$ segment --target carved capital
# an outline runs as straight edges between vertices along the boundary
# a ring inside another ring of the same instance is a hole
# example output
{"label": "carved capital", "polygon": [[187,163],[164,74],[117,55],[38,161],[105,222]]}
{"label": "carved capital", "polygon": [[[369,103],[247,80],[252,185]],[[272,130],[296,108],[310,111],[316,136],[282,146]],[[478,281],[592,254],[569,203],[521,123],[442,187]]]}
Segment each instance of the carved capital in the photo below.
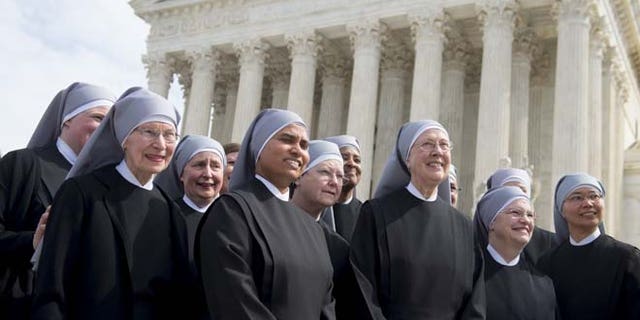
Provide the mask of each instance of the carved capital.
{"label": "carved capital", "polygon": [[535,32],[530,28],[520,28],[515,31],[513,46],[513,52],[527,58],[530,62],[540,49],[537,41],[537,37]]}
{"label": "carved capital", "polygon": [[320,70],[324,78],[325,77],[346,78],[347,76],[350,65],[348,61],[343,57],[336,53],[322,56],[320,63]]}
{"label": "carved capital", "polygon": [[597,5],[595,0],[556,0],[552,6],[551,13],[555,19],[557,19],[558,23],[571,22],[583,23],[588,24],[591,16],[597,12]]}
{"label": "carved capital", "polygon": [[347,30],[349,34],[349,38],[352,45],[353,50],[366,49],[381,49],[381,43],[386,40],[386,36],[387,26],[383,23],[377,20],[368,20],[363,22],[347,25]]}
{"label": "carved capital", "polygon": [[185,54],[187,58],[191,65],[191,73],[205,73],[212,74],[218,67],[220,63],[220,52],[214,49],[206,48],[193,48],[187,50]]}
{"label": "carved capital", "polygon": [[413,59],[410,53],[411,51],[404,44],[396,40],[392,40],[385,43],[384,48],[381,59],[381,70],[408,70],[410,66]]}
{"label": "carved capital", "polygon": [[534,55],[534,63],[531,64],[532,68],[531,73],[531,85],[535,86],[539,86],[544,85],[549,83],[549,80],[551,68],[551,59],[548,52],[540,50],[537,54]]}
{"label": "carved capital", "polygon": [[172,73],[172,69],[173,59],[168,57],[165,53],[152,52],[142,56],[142,61],[147,71],[147,79],[160,79],[170,81]]}
{"label": "carved capital", "polygon": [[482,62],[482,51],[479,49],[475,49],[470,52],[469,57],[467,61],[467,65],[465,79],[465,83],[471,91],[472,90],[479,89],[481,76]]}
{"label": "carved capital", "polygon": [[409,13],[408,18],[410,23],[412,39],[414,43],[418,43],[426,39],[433,39],[446,40],[445,33],[447,31],[448,27],[449,16],[444,12],[442,6],[433,4],[435,5],[429,5],[415,12]]}
{"label": "carved capital", "polygon": [[607,44],[603,19],[602,17],[597,16],[592,18],[591,22],[590,39],[590,50],[593,55],[602,59],[603,57],[603,52]]}
{"label": "carved capital", "polygon": [[266,51],[269,49],[270,45],[258,38],[243,41],[236,43],[233,46],[239,61],[240,66],[247,64],[254,63],[263,64],[268,56]]}
{"label": "carved capital", "polygon": [[469,57],[468,51],[469,53],[470,44],[458,31],[454,30],[450,30],[446,35],[448,40],[444,48],[443,54],[444,66],[446,68],[453,68],[460,69],[464,70],[466,64]]}
{"label": "carved capital", "polygon": [[322,46],[321,47],[322,37],[317,34],[313,31],[305,31],[293,34],[289,34],[285,35],[285,39],[288,50],[289,50],[291,59],[295,56],[299,55],[316,57],[321,50]]}
{"label": "carved capital", "polygon": [[514,0],[482,0],[475,4],[479,20],[483,25],[485,29],[494,27],[507,28],[512,31],[515,26],[515,24],[519,7],[518,3]]}

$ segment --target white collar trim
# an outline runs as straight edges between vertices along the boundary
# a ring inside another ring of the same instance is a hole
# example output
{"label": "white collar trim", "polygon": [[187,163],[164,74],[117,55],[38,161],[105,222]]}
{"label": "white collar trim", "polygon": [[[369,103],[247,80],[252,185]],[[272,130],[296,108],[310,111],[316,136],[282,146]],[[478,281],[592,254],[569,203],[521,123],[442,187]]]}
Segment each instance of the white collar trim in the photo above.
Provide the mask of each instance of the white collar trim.
{"label": "white collar trim", "polygon": [[58,150],[68,162],[72,165],[74,165],[77,159],[77,155],[75,153],[71,148],[64,140],[59,137],[58,137],[56,142],[56,146]]}
{"label": "white collar trim", "polygon": [[597,239],[601,234],[599,228],[595,228],[597,229],[590,235],[580,241],[575,241],[570,235],[569,238],[570,244],[574,246],[584,246],[589,244]]}
{"label": "white collar trim", "polygon": [[264,184],[267,188],[274,196],[283,201],[288,202],[289,200],[289,189],[284,193],[280,193],[280,192],[276,186],[263,177],[255,173],[255,177]]}
{"label": "white collar trim", "polygon": [[210,207],[213,202],[213,201],[207,205],[203,207],[200,207],[196,204],[185,194],[182,199],[189,207],[201,213],[205,213],[209,207]]}
{"label": "white collar trim", "polygon": [[414,196],[419,199],[423,201],[430,202],[434,202],[437,198],[437,188],[434,192],[429,198],[425,198],[415,186],[410,182],[405,188]]}
{"label": "white collar trim", "polygon": [[519,262],[520,255],[516,256],[512,261],[507,262],[498,252],[491,244],[488,244],[487,249],[492,258],[498,263],[504,266],[514,266],[518,264]]}
{"label": "white collar trim", "polygon": [[120,173],[122,177],[130,183],[136,186],[150,191],[151,190],[153,189],[153,181],[155,177],[155,175],[153,175],[151,179],[146,184],[142,185],[133,174],[128,167],[124,159],[116,166],[116,170]]}

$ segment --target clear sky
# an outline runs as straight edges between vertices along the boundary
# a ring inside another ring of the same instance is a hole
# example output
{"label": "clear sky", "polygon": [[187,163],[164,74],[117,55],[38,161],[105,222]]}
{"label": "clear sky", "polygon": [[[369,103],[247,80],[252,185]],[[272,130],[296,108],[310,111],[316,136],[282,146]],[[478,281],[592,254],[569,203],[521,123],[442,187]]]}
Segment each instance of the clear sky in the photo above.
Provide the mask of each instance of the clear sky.
{"label": "clear sky", "polygon": [[[42,114],[56,93],[73,82],[80,81],[101,85],[111,89],[117,96],[131,86],[146,86],[146,72],[141,61],[141,56],[146,50],[145,42],[149,27],[145,22],[136,16],[126,0],[1,0],[0,5],[0,33],[3,43],[0,53],[0,93],[3,98],[0,115],[0,151],[4,154],[11,150],[25,147]],[[178,108],[182,109],[179,89],[174,85],[169,98]]]}

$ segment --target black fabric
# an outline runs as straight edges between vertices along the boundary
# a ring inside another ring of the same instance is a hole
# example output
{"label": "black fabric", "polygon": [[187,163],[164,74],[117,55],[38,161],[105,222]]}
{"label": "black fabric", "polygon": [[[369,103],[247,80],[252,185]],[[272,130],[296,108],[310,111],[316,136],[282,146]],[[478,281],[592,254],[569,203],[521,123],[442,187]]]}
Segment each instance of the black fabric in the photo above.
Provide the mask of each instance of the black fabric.
{"label": "black fabric", "polygon": [[487,320],[551,320],[556,318],[557,311],[555,294],[553,284],[550,278],[534,268],[532,264],[521,254],[519,264],[512,266],[503,266],[496,262],[485,249],[485,282],[487,306]]}
{"label": "black fabric", "polygon": [[175,206],[157,187],[150,191],[139,188],[125,181],[112,165],[97,170],[92,173],[65,181],[54,200],[48,222],[36,281],[32,314],[33,319],[152,319],[177,317],[190,318],[193,280],[188,267],[186,228],[183,220]]}
{"label": "black fabric", "polygon": [[403,188],[386,196],[364,202],[354,233],[351,245],[351,258],[358,279],[377,318],[402,319],[483,319],[485,300],[482,253],[474,244],[471,221],[440,198],[433,202],[425,202],[414,197]]}
{"label": "black fabric", "polygon": [[62,183],[71,166],[54,145],[49,147],[33,149],[24,149],[11,152],[4,156],[0,161],[0,319],[26,319],[30,308],[34,277],[31,267],[30,259],[34,251],[32,242],[35,229],[40,218],[52,200],[59,187]]}
{"label": "black fabric", "polygon": [[321,227],[307,214],[291,204],[280,200],[273,196],[261,182],[255,178],[246,185],[217,199],[202,218],[196,242],[196,262],[199,268],[210,314],[216,319],[334,319],[334,304],[331,297],[332,279],[332,268],[326,242]]}
{"label": "black fabric", "polygon": [[603,234],[591,243],[584,246],[573,246],[567,240],[541,257],[537,267],[553,280],[561,317],[565,320],[579,319],[583,320],[608,319],[622,320],[627,319],[640,319],[640,251],[634,247]]}
{"label": "black fabric", "polygon": [[341,236],[348,242],[350,242],[352,237],[353,231],[355,227],[358,217],[362,203],[361,201],[354,197],[350,203],[346,204],[335,204],[333,207],[334,216],[336,227],[336,232]]}
{"label": "black fabric", "polygon": [[536,226],[529,242],[525,247],[523,251],[529,261],[535,265],[541,256],[547,251],[557,246],[558,244],[556,234]]}

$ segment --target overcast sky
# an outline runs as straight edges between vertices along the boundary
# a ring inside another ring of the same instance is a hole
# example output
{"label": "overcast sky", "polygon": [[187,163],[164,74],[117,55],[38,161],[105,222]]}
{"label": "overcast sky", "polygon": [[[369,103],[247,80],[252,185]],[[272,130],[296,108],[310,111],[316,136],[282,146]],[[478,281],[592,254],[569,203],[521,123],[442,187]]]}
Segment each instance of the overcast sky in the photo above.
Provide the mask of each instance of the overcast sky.
{"label": "overcast sky", "polygon": [[[1,0],[0,5],[0,33],[4,41],[0,54],[0,93],[4,99],[0,111],[0,151],[4,154],[11,150],[25,147],[43,112],[57,92],[76,80],[105,86],[118,95],[131,86],[146,86],[145,70],[141,62],[141,56],[146,50],[145,41],[149,28],[145,22],[136,16],[126,0]],[[169,99],[181,110],[180,94],[174,85]]]}

